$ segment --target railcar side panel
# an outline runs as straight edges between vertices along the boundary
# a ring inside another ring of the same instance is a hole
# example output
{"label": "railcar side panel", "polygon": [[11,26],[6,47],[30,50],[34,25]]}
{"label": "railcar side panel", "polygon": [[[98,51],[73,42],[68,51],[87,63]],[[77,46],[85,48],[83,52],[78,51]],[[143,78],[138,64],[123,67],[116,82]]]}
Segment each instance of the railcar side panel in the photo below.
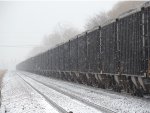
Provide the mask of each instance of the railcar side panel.
{"label": "railcar side panel", "polygon": [[78,39],[77,38],[70,41],[70,70],[73,71],[78,71]]}
{"label": "railcar side panel", "polygon": [[70,46],[69,42],[65,42],[67,43],[64,43],[64,71],[69,71],[70,69]]}
{"label": "railcar side panel", "polygon": [[149,75],[150,73],[150,7],[148,7],[144,9],[144,22],[145,24],[144,27],[145,25],[144,29],[145,33],[144,31],[145,37],[145,42],[146,46],[145,48],[146,52],[145,50],[146,56],[146,62],[145,66],[146,64],[145,68],[146,66],[148,70],[147,71]]}
{"label": "railcar side panel", "polygon": [[60,71],[63,71],[64,69],[64,45],[60,45],[59,48],[59,59]]}
{"label": "railcar side panel", "polygon": [[143,58],[142,51],[143,51],[142,44],[143,40],[142,39],[142,16],[141,12],[136,12],[138,13],[133,14],[119,20],[118,23],[118,34],[120,42],[120,69],[121,73],[127,74],[138,75],[142,74],[143,72],[143,65],[142,67],[143,62]]}
{"label": "railcar side panel", "polygon": [[102,46],[102,71],[104,73],[110,73],[112,74],[117,73],[117,64],[116,64],[118,59],[116,59],[117,43],[117,27],[116,22],[114,22],[110,24],[103,27],[102,26],[101,32],[102,36],[101,34]]}
{"label": "railcar side panel", "polygon": [[88,71],[91,72],[100,72],[100,66],[99,68],[100,64],[100,57],[99,59],[100,55],[100,39],[99,34],[100,36],[100,30],[98,29],[96,30],[91,32],[87,34],[87,42],[88,48],[87,46],[88,50]]}
{"label": "railcar side panel", "polygon": [[87,39],[86,35],[79,37],[78,40],[78,53],[79,51],[78,56],[79,54],[78,59],[78,67],[79,71],[83,72],[87,72],[88,71],[87,64]]}

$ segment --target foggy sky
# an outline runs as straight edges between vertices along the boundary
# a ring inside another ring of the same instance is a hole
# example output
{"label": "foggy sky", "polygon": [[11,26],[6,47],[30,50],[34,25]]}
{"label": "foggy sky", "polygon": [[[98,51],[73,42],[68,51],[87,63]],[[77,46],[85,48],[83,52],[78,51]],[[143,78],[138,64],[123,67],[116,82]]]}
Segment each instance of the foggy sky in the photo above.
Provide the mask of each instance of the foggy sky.
{"label": "foggy sky", "polygon": [[59,24],[68,23],[78,28],[79,30],[84,31],[84,26],[88,18],[102,11],[108,11],[118,2],[116,1],[63,1],[49,1],[44,2],[38,1],[39,2],[34,1],[30,2],[29,1],[25,2],[4,2],[0,1],[0,68],[7,68],[9,67],[14,68],[16,64],[17,63],[25,59],[28,55],[32,48],[36,46],[41,44],[44,36],[49,34],[52,33],[55,28],[56,25]]}

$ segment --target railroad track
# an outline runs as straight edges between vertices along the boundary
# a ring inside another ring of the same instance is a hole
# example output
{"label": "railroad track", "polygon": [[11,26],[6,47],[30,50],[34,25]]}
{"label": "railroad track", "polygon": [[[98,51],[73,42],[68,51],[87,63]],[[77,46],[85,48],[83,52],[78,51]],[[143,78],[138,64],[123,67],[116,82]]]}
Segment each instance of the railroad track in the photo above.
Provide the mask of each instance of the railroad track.
{"label": "railroad track", "polygon": [[89,101],[78,96],[72,94],[68,92],[63,90],[56,87],[55,88],[55,84],[51,84],[50,86],[50,84],[46,84],[46,83],[40,81],[28,76],[29,75],[27,75],[23,73],[25,76],[43,85],[56,91],[69,97],[73,99],[77,100],[82,103],[87,105],[98,110],[99,111],[101,111],[105,113],[116,113],[116,112],[105,107],[101,106]]}
{"label": "railroad track", "polygon": [[17,74],[21,79],[33,89],[41,95],[48,103],[52,106],[60,113],[70,113],[68,112],[60,106],[55,103],[55,102],[50,99],[37,89],[34,87],[22,77],[18,74]]}

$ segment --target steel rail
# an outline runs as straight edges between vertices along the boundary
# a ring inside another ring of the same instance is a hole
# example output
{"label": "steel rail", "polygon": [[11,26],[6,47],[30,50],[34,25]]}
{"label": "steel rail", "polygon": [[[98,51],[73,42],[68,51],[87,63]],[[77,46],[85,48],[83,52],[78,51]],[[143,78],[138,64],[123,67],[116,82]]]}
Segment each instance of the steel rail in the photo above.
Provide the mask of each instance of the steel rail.
{"label": "steel rail", "polygon": [[23,73],[25,76],[39,83],[52,89],[56,91],[69,97],[79,101],[82,102],[82,103],[87,105],[91,107],[96,109],[105,113],[118,113],[114,111],[102,106],[96,104],[89,101],[78,96],[74,95],[62,90],[63,89],[60,89],[54,86],[54,83],[53,85],[47,84],[35,79],[30,77],[27,75]]}
{"label": "steel rail", "polygon": [[24,80],[24,82],[30,86],[31,88],[32,86],[32,90],[33,89],[41,95],[47,102],[51,105],[60,113],[69,113],[67,111],[60,106],[55,103],[55,102],[50,99],[37,89],[34,87],[22,77],[18,74],[17,74],[20,78]]}

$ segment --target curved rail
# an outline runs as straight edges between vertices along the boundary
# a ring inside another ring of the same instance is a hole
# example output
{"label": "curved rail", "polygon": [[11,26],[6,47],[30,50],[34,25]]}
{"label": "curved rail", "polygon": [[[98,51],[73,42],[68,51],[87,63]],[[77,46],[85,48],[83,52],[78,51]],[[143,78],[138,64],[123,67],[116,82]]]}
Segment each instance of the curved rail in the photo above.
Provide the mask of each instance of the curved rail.
{"label": "curved rail", "polygon": [[26,84],[27,84],[31,87],[43,97],[44,97],[45,100],[51,105],[60,113],[69,113],[67,111],[58,105],[46,96],[41,92],[34,87],[28,82],[18,74],[17,75],[24,80]]}
{"label": "curved rail", "polygon": [[89,101],[87,101],[87,100],[75,95],[71,94],[56,87],[52,85],[47,84],[35,79],[28,76],[29,75],[24,74],[24,75],[33,80],[39,83],[52,89],[56,91],[69,97],[79,101],[83,103],[84,104],[85,104],[94,108],[105,113],[116,113],[116,112],[111,110],[107,108],[96,104]]}

